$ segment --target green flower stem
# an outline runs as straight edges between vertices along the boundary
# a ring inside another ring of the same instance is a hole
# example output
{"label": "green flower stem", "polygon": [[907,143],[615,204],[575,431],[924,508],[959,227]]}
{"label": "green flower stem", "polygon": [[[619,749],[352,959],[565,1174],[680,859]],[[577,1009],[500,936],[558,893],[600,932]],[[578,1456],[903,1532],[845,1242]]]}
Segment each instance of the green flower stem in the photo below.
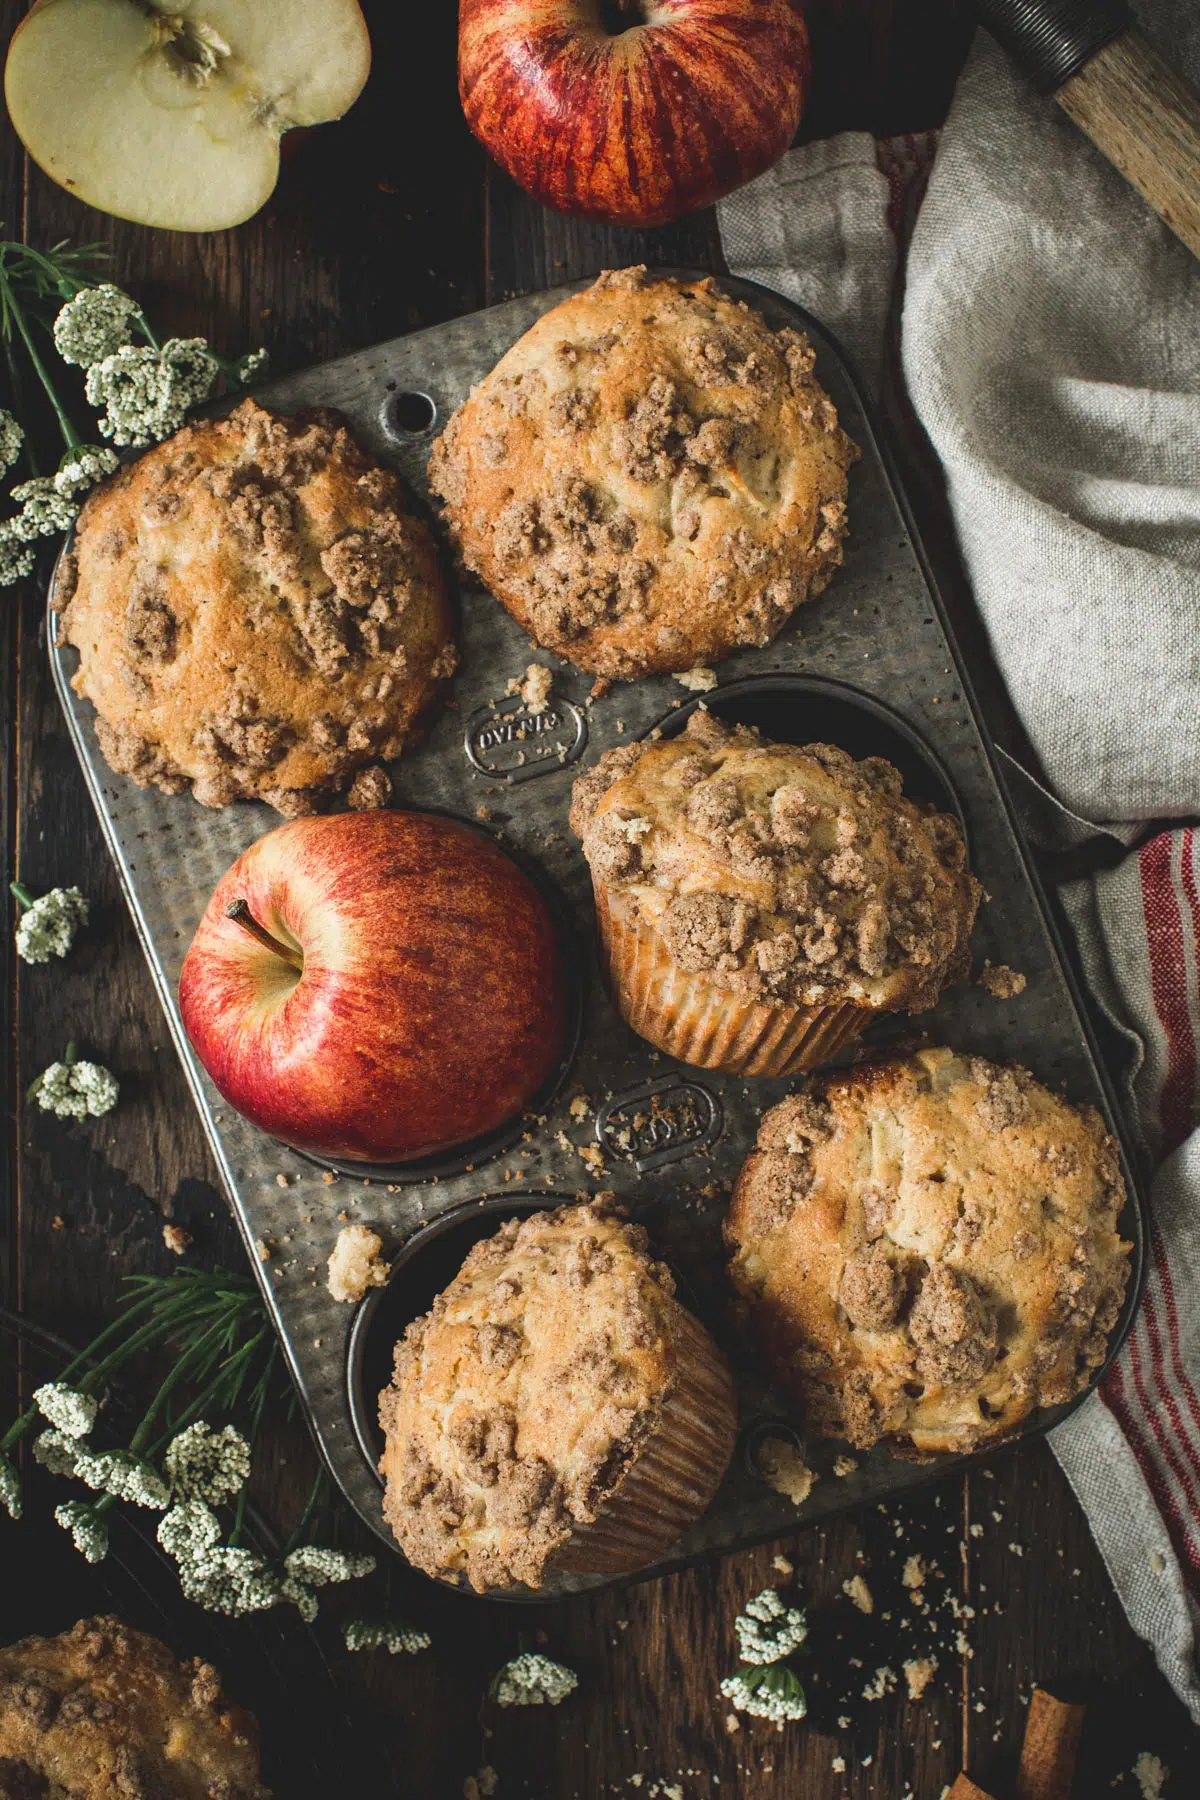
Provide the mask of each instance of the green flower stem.
{"label": "green flower stem", "polygon": [[[120,1364],[130,1352],[130,1345],[121,1345],[107,1357],[96,1361],[96,1352],[129,1326],[131,1315],[146,1313],[153,1305],[153,1298],[134,1303],[120,1318],[114,1321],[75,1359],[57,1376],[59,1381],[68,1382],[81,1370],[87,1370],[79,1386],[86,1392]],[[31,1405],[14,1422],[0,1440],[0,1451],[5,1450],[25,1436],[42,1415],[36,1405]],[[150,1341],[142,1334],[141,1341]]]}
{"label": "green flower stem", "polygon": [[28,328],[22,307],[18,304],[10,291],[8,298],[8,309],[18,329],[29,357],[55,412],[67,449],[74,449],[81,446],[82,441],[76,432],[61,403]]}
{"label": "green flower stem", "polygon": [[9,884],[10,891],[16,900],[22,911],[26,911],[35,904],[35,898],[32,894],[24,885],[14,881]]}
{"label": "green flower stem", "polygon": [[179,1357],[172,1369],[161,1384],[142,1420],[131,1439],[129,1448],[135,1454],[141,1454],[150,1434],[151,1427],[175,1386],[203,1360],[206,1352],[224,1333],[225,1321],[219,1318]]}
{"label": "green flower stem", "polygon": [[[267,1397],[267,1383],[260,1381],[255,1396],[247,1437],[252,1458],[257,1441]],[[237,1496],[233,1528],[229,1540],[230,1544],[235,1546],[239,1543],[244,1521],[249,1485],[244,1483]]]}
{"label": "green flower stem", "polygon": [[287,1540],[281,1554],[281,1561],[303,1542],[327,1485],[326,1471],[323,1466],[318,1469],[299,1521]]}

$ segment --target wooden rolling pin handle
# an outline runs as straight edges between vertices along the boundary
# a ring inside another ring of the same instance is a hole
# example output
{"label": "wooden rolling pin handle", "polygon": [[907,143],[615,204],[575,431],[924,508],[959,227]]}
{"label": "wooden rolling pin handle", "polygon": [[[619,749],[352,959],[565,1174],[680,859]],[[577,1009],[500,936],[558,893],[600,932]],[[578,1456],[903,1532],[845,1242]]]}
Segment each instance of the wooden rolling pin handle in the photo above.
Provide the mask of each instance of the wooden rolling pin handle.
{"label": "wooden rolling pin handle", "polygon": [[1200,95],[1169,67],[1136,29],[1130,29],[1101,47],[1055,93],[1060,104],[1196,256],[1200,258]]}

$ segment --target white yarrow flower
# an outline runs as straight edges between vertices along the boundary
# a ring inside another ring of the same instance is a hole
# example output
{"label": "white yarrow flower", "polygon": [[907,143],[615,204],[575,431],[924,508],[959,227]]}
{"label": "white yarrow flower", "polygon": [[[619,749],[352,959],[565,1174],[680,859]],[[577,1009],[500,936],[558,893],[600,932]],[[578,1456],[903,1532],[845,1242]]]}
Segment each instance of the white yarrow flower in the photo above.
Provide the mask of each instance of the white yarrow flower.
{"label": "white yarrow flower", "polygon": [[721,1680],[720,1691],[737,1711],[781,1723],[801,1719],[806,1715],[807,1708],[804,1690],[795,1672],[786,1665],[757,1666]]}
{"label": "white yarrow flower", "polygon": [[62,307],[55,320],[54,339],[57,350],[66,362],[86,369],[132,342],[130,321],[140,313],[137,302],[110,282],[90,288],[83,289]]}
{"label": "white yarrow flower", "polygon": [[376,1566],[376,1559],[370,1555],[356,1555],[317,1546],[303,1546],[287,1554],[284,1560],[284,1569],[287,1576],[310,1587],[319,1587],[362,1577],[373,1572]]}
{"label": "white yarrow flower", "polygon": [[23,1508],[23,1499],[19,1473],[14,1463],[5,1455],[0,1452],[0,1505],[14,1521],[21,1519]]}
{"label": "white yarrow flower", "polygon": [[162,1509],[169,1505],[170,1492],[165,1482],[146,1460],[128,1450],[118,1450],[87,1458],[76,1472],[91,1487],[145,1508]]}
{"label": "white yarrow flower", "polygon": [[789,1655],[803,1643],[807,1635],[807,1625],[802,1611],[786,1606],[775,1589],[766,1589],[746,1604],[745,1611],[734,1620],[740,1659],[745,1662],[758,1665],[774,1663]]}
{"label": "white yarrow flower", "polygon": [[164,1469],[175,1495],[216,1505],[238,1493],[250,1476],[251,1454],[249,1442],[230,1424],[216,1432],[201,1419],[177,1435],[168,1446],[164,1458]]}
{"label": "white yarrow flower", "polygon": [[71,948],[77,929],[87,921],[90,903],[76,886],[67,888],[55,887],[24,910],[17,924],[15,938],[17,953],[29,964],[45,964],[53,957],[65,957]]}
{"label": "white yarrow flower", "polygon": [[79,446],[67,454],[53,478],[57,493],[69,499],[74,498],[120,467],[120,460],[114,450],[101,446]]}
{"label": "white yarrow flower", "polygon": [[572,1670],[538,1653],[528,1653],[516,1657],[500,1669],[491,1686],[492,1696],[500,1706],[559,1705],[578,1685],[578,1677]]}
{"label": "white yarrow flower", "polygon": [[115,1077],[104,1066],[85,1060],[80,1060],[69,1064],[61,1062],[51,1064],[36,1083],[36,1099],[41,1110],[54,1113],[57,1117],[81,1120],[89,1116],[97,1117],[105,1115],[115,1107],[119,1094],[119,1085]]}
{"label": "white yarrow flower", "polygon": [[25,435],[22,426],[12,413],[0,407],[0,474],[4,473],[13,466],[19,456]]}
{"label": "white yarrow flower", "polygon": [[57,1506],[54,1517],[57,1523],[71,1534],[76,1548],[90,1564],[102,1561],[108,1550],[108,1527],[105,1519],[85,1503],[70,1501]]}
{"label": "white yarrow flower", "polygon": [[385,1649],[391,1654],[415,1654],[430,1647],[432,1640],[428,1633],[420,1630],[399,1619],[378,1619],[356,1618],[344,1622],[343,1637],[347,1651]]}
{"label": "white yarrow flower", "polygon": [[59,491],[54,477],[34,477],[18,484],[11,491],[11,498],[20,505],[22,511],[6,522],[11,537],[19,541],[30,542],[42,536],[51,536],[70,529],[77,515],[79,506]]}
{"label": "white yarrow flower", "polygon": [[12,531],[14,520],[0,521],[0,586],[8,586],[30,575],[36,566],[36,552]]}
{"label": "white yarrow flower", "polygon": [[241,1616],[273,1607],[283,1598],[283,1583],[277,1572],[254,1553],[237,1547],[214,1545],[198,1555],[179,1561],[180,1582],[183,1593],[207,1610],[234,1616]]}
{"label": "white yarrow flower", "polygon": [[54,1428],[42,1432],[34,1442],[32,1448],[34,1459],[52,1474],[74,1478],[77,1474],[81,1461],[89,1460],[89,1454],[79,1440],[64,1434],[61,1430]]}
{"label": "white yarrow flower", "polygon": [[240,385],[247,386],[268,372],[269,356],[265,349],[260,348],[241,357],[236,364],[235,375]]}
{"label": "white yarrow flower", "polygon": [[201,1557],[219,1543],[221,1532],[220,1521],[205,1503],[198,1500],[189,1500],[171,1507],[159,1522],[157,1537],[159,1544],[172,1558],[180,1562]]}
{"label": "white yarrow flower", "polygon": [[98,1399],[94,1396],[85,1394],[62,1382],[52,1382],[43,1385],[33,1392],[33,1400],[38,1409],[51,1425],[68,1438],[77,1439],[87,1436],[94,1426],[98,1410]]}

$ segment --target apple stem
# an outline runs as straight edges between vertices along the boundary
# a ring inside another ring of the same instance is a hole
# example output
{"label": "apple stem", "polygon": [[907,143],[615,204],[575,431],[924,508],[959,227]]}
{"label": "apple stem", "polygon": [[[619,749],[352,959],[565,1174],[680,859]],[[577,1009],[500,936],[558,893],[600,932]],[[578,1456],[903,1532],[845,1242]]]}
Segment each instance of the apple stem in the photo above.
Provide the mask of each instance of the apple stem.
{"label": "apple stem", "polygon": [[278,956],[299,973],[303,968],[303,958],[301,954],[272,935],[253,915],[246,900],[241,897],[226,906],[226,917],[236,922],[263,946]]}

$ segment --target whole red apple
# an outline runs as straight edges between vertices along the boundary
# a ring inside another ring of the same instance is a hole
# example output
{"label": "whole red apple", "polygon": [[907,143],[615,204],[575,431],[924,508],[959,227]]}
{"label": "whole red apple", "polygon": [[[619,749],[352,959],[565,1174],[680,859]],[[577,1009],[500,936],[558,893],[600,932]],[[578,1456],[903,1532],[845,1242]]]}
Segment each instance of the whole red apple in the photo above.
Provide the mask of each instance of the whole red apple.
{"label": "whole red apple", "polygon": [[468,123],[490,154],[524,189],[558,210],[636,227],[662,224],[720,197],[766,170],[787,148],[799,123],[810,70],[809,43],[800,0],[459,0],[459,89]]}
{"label": "whole red apple", "polygon": [[545,901],[525,874],[481,832],[434,814],[380,811],[304,818],[285,824],[254,843],[229,869],[210,901],[180,972],[179,1002],[184,1025],[200,1060],[227,1103],[267,1132],[308,1153],[375,1163],[404,1162],[478,1137],[520,1113],[550,1075],[562,1051],[563,978],[556,934]]}

